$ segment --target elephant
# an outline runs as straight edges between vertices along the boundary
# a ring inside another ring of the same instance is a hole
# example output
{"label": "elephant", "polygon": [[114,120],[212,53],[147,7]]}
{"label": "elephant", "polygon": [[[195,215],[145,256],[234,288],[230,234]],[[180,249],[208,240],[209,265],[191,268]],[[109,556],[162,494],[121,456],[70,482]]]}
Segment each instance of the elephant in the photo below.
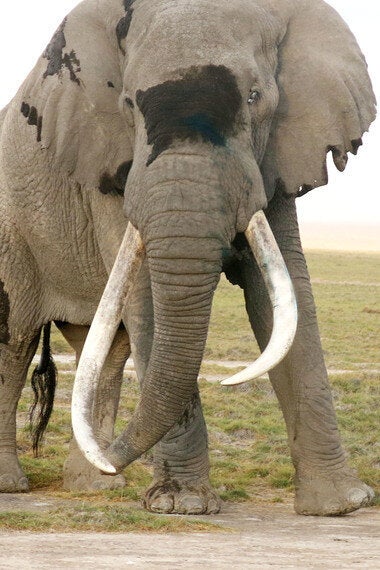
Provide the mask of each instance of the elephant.
{"label": "elephant", "polygon": [[[84,0],[64,19],[19,91],[0,115],[0,245],[0,491],[23,492],[29,488],[16,454],[16,409],[29,366],[43,330],[43,354],[34,376],[36,391],[47,401],[36,434],[36,447],[49,414],[55,381],[49,346],[49,325],[54,321],[76,352],[79,363],[73,394],[73,439],[63,473],[66,488],[113,488],[124,485],[123,468],[153,447],[154,476],[142,502],[152,512],[192,514],[219,512],[221,502],[210,482],[207,433],[197,381],[208,329],[213,294],[222,273],[243,290],[248,318],[263,354],[243,375],[230,380],[235,384],[267,369],[286,422],[290,452],[295,468],[295,511],[305,515],[339,515],[369,505],[375,494],[348,465],[339,434],[319,333],[314,300],[298,227],[295,199],[328,182],[326,158],[330,151],[337,170],[344,171],[350,153],[355,155],[375,115],[375,101],[363,54],[343,19],[322,0]],[[141,399],[126,430],[114,440],[114,430],[124,365],[131,352],[141,386]]]}

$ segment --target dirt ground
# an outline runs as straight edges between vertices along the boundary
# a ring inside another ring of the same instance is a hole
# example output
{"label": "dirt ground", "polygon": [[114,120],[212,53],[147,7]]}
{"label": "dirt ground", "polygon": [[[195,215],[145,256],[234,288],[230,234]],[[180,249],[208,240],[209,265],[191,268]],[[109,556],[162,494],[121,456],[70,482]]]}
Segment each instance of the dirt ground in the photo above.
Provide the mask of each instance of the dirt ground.
{"label": "dirt ground", "polygon": [[[364,509],[343,517],[324,518],[297,516],[290,505],[275,504],[264,507],[250,504],[238,505],[224,505],[222,513],[209,517],[195,517],[216,523],[226,529],[221,532],[176,534],[140,533],[117,534],[65,533],[0,532],[0,569],[64,569],[143,568],[190,569],[201,568],[230,569],[258,568],[262,570],[276,568],[373,569],[380,570],[380,510],[375,508]],[[52,499],[33,494],[17,495],[0,495],[0,510],[45,510],[57,506]]]}

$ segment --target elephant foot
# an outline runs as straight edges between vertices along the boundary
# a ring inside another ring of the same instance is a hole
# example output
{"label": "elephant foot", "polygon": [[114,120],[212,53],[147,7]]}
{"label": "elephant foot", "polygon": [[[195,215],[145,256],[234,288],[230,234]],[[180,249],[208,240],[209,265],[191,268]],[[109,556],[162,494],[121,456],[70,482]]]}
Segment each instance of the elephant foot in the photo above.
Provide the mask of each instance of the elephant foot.
{"label": "elephant foot", "polygon": [[8,493],[29,492],[29,483],[22,470],[18,460],[14,454],[7,453],[5,454],[0,454],[0,492],[4,493]]}
{"label": "elephant foot", "polygon": [[69,456],[64,465],[63,472],[63,486],[66,490],[75,491],[86,491],[109,490],[113,490],[125,487],[126,483],[124,476],[120,474],[115,476],[107,475],[103,473],[89,463],[77,449],[71,451]]}
{"label": "elephant foot", "polygon": [[174,480],[156,481],[148,489],[143,500],[144,507],[148,510],[155,513],[170,514],[185,514],[189,515],[212,514],[220,512],[221,502],[219,497],[212,488],[208,480],[186,482]]}
{"label": "elephant foot", "polygon": [[306,477],[300,477],[296,484],[295,510],[298,514],[320,516],[332,516],[343,515],[370,505],[374,497],[374,491],[367,485],[357,478],[351,470],[345,469],[330,476],[331,477],[314,475]]}

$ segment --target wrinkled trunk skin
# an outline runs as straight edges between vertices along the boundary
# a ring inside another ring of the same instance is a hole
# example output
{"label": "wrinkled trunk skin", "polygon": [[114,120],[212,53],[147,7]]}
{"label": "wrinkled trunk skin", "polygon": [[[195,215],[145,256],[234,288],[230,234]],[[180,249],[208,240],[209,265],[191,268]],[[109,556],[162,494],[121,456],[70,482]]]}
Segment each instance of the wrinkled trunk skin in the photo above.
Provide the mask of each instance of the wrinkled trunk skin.
{"label": "wrinkled trunk skin", "polygon": [[145,206],[146,217],[140,230],[146,249],[152,291],[154,314],[154,336],[150,359],[143,385],[141,401],[127,429],[114,443],[107,452],[108,459],[119,470],[134,460],[160,440],[180,418],[194,393],[207,335],[213,295],[220,276],[223,248],[229,247],[232,238],[233,224],[224,214],[223,192],[218,179],[207,182],[203,179],[195,180],[197,169],[191,168],[191,179],[179,173],[175,158],[169,160],[175,172],[172,180],[165,180],[163,175],[168,169],[158,162],[150,168],[153,188],[147,195]]}
{"label": "wrinkled trunk skin", "polygon": [[[208,328],[213,293],[218,282],[220,271],[220,258],[213,261],[186,259],[185,254],[179,265],[186,263],[188,270],[192,275],[178,273],[177,260],[163,260],[166,240],[162,240],[163,255],[160,259],[149,258],[155,320],[153,345],[140,403],[131,422],[126,431],[113,445],[107,455],[116,468],[121,468],[135,459],[162,438],[183,413],[196,387],[197,377],[203,354]],[[208,240],[200,240],[200,246],[205,250],[208,245]],[[124,448],[128,440],[128,449]]]}

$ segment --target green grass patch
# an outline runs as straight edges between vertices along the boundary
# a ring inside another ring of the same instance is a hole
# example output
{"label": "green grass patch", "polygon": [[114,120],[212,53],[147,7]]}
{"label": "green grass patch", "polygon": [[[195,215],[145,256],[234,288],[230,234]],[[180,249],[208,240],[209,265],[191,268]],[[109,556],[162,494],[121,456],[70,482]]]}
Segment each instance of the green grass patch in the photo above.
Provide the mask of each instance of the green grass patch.
{"label": "green grass patch", "polygon": [[27,511],[11,512],[0,512],[0,528],[7,530],[19,530],[39,532],[70,532],[75,531],[108,532],[168,532],[209,531],[221,530],[221,526],[184,517],[171,517],[151,514],[144,511],[126,506],[112,505],[98,505],[83,503],[77,506],[71,507],[64,506],[52,511],[39,513]]}
{"label": "green grass patch", "polygon": [[321,251],[306,251],[305,253],[311,277],[326,280],[349,282],[357,281],[367,284],[369,283],[380,282],[380,253]]}
{"label": "green grass patch", "polygon": [[375,363],[380,361],[379,348],[380,344],[379,321],[379,315],[368,311],[368,305],[373,304],[373,311],[376,306],[380,309],[380,287],[352,285],[341,285],[315,284],[314,292],[319,315],[322,343],[328,366],[337,368],[350,369],[354,364]]}
{"label": "green grass patch", "polygon": [[204,358],[216,360],[251,360],[260,353],[254,339],[245,310],[243,294],[242,290],[237,286],[233,286],[222,276],[214,297],[211,320]]}
{"label": "green grass patch", "polygon": [[[380,343],[379,321],[380,305],[380,254],[325,252],[305,252],[311,277],[315,282],[313,286],[316,301],[323,346],[328,367],[350,369],[353,364],[380,363],[379,349]],[[252,360],[258,356],[259,350],[253,336],[245,310],[243,294],[239,286],[233,286],[222,276],[215,295],[205,355],[205,359],[236,360]]]}

